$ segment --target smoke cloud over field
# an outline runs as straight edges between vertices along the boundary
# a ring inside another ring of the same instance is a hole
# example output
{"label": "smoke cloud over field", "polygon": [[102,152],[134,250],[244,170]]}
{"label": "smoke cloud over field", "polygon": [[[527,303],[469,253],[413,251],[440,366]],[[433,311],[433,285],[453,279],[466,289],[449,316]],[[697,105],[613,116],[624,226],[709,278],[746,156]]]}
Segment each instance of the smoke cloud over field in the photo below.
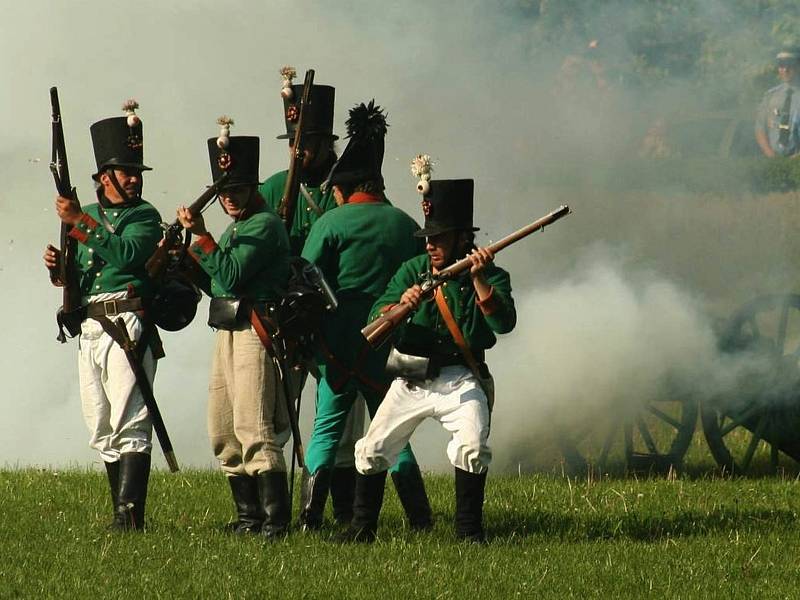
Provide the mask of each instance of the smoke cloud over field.
{"label": "smoke cloud over field", "polygon": [[[566,203],[575,214],[502,253],[497,262],[511,272],[519,311],[518,330],[501,339],[488,356],[499,385],[492,439],[498,467],[535,456],[538,433],[554,408],[568,406],[567,419],[587,407],[632,403],[661,393],[676,376],[698,386],[718,361],[713,323],[758,293],[790,291],[797,288],[797,195],[690,194],[679,178],[649,186],[644,171],[618,169],[644,156],[687,157],[687,146],[666,148],[653,125],[709,109],[696,95],[698,73],[677,73],[656,91],[619,77],[619,66],[636,60],[630,45],[648,33],[638,2],[607,2],[589,29],[555,40],[537,35],[558,3],[456,1],[387,3],[291,1],[221,3],[203,0],[121,2],[34,0],[5,8],[7,30],[0,39],[0,67],[8,83],[0,88],[0,177],[0,304],[4,340],[0,374],[4,386],[0,465],[85,465],[95,461],[80,414],[74,342],[59,348],[51,319],[61,295],[49,286],[40,256],[58,232],[49,171],[49,86],[59,86],[72,178],[84,203],[91,202],[94,164],[88,131],[91,122],[118,114],[122,100],[135,96],[144,125],[145,162],[155,168],[145,178],[144,195],[170,221],[176,207],[200,195],[209,179],[205,138],[217,135],[216,117],[225,113],[236,119],[232,134],[261,136],[261,178],[287,166],[286,142],[274,140],[283,128],[279,67],[316,68],[316,82],[336,86],[335,132],[342,136],[348,107],[373,98],[389,112],[384,172],[391,201],[422,220],[408,161],[422,151],[436,160],[434,177],[476,179],[475,223],[481,227],[477,241],[483,245]],[[205,427],[206,388],[213,336],[205,325],[206,300],[195,322],[181,333],[164,335],[168,357],[159,367],[155,389],[180,462],[201,467],[212,465]],[[735,52],[720,58],[753,70],[772,47],[760,30],[745,30],[722,1],[698,2],[698,12],[724,32],[741,31]],[[446,468],[444,433],[427,423],[412,440],[424,469]],[[301,426],[310,431],[314,385],[307,386]],[[213,208],[206,220],[219,233],[226,222]],[[713,131],[697,137],[720,145]],[[540,3],[541,20],[530,8]],[[675,37],[685,30],[676,20]]]}

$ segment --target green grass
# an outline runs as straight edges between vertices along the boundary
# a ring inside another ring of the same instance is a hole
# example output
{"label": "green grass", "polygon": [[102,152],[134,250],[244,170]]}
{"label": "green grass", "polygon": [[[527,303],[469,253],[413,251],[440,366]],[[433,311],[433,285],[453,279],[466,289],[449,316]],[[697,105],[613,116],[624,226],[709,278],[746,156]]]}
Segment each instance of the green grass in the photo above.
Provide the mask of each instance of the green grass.
{"label": "green grass", "polygon": [[591,481],[543,476],[489,476],[485,517],[491,543],[482,547],[457,542],[452,534],[453,497],[451,476],[425,476],[437,522],[432,533],[416,535],[405,530],[399,504],[389,484],[377,544],[342,546],[331,542],[328,534],[307,535],[296,532],[283,541],[273,543],[221,533],[222,526],[232,518],[232,505],[223,475],[213,472],[153,473],[148,504],[149,530],[143,534],[112,534],[105,530],[111,512],[104,475],[94,472],[21,470],[0,472],[0,598],[156,598],[179,597],[226,598],[587,598],[611,596],[621,598],[796,598],[800,587],[800,527],[796,524],[800,502],[795,481],[781,478],[745,479],[695,478]]}

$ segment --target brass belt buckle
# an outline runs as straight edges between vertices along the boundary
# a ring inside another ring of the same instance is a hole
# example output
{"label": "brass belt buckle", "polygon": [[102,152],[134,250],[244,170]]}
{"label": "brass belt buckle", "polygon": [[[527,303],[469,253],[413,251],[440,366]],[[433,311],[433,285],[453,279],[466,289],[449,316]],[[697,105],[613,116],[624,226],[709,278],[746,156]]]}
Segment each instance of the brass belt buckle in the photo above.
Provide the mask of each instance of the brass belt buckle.
{"label": "brass belt buckle", "polygon": [[110,300],[103,301],[103,305],[105,316],[109,317],[113,317],[118,315],[117,302],[114,298]]}

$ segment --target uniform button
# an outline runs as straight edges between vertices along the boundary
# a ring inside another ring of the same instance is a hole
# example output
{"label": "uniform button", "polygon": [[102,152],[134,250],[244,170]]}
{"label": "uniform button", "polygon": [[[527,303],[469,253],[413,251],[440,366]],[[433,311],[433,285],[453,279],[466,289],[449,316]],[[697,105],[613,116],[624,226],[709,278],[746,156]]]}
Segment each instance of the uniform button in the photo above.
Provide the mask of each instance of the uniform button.
{"label": "uniform button", "polygon": [[96,234],[96,238],[98,239],[102,237],[101,236],[100,234]]}
{"label": "uniform button", "polygon": [[89,248],[88,251],[89,253],[93,253],[95,251],[91,248]]}
{"label": "uniform button", "polygon": [[309,212],[311,211],[311,207],[310,206],[306,208],[306,211]]}
{"label": "uniform button", "polygon": [[88,266],[92,266],[93,265],[93,261],[92,260],[88,260],[87,263]]}
{"label": "uniform button", "polygon": [[99,285],[97,285],[96,284],[95,289],[99,290],[101,286]]}
{"label": "uniform button", "polygon": [[118,212],[114,212],[113,215],[114,217],[118,217],[119,212],[118,214]]}

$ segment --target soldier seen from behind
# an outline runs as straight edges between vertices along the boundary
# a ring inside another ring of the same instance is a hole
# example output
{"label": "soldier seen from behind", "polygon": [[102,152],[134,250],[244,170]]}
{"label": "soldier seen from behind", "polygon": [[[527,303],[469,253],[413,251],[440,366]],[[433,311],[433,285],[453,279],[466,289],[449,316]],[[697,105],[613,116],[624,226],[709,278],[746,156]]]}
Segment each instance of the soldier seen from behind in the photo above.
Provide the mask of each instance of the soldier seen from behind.
{"label": "soldier seen from behind", "polygon": [[778,52],[776,58],[778,78],[782,81],[779,85],[767,91],[757,111],[755,129],[755,137],[763,155],[767,157],[794,156],[800,152],[800,98],[798,94],[800,87],[800,47],[787,47]]}
{"label": "soldier seen from behind", "polygon": [[[69,235],[78,242],[75,264],[81,301],[76,314],[80,321],[78,367],[82,408],[85,421],[91,432],[90,445],[98,451],[106,469],[114,512],[111,528],[117,530],[142,530],[145,524],[145,507],[151,463],[152,422],[134,373],[121,346],[119,331],[111,321],[121,318],[130,337],[137,342],[138,357],[148,381],[152,385],[158,359],[163,356],[156,328],[147,311],[148,302],[154,295],[154,285],[145,272],[145,262],[154,252],[162,234],[159,212],[141,197],[144,171],[151,168],[144,165],[142,124],[135,112],[139,104],[130,99],[123,106],[126,116],[108,118],[94,123],[90,128],[97,168],[95,175],[97,202],[81,208],[76,200],[60,196],[56,200],[57,213],[62,222],[72,226]],[[60,259],[59,250],[49,244],[43,258],[48,269],[56,269]]]}
{"label": "soldier seen from behind", "polygon": [[[314,529],[322,527],[322,515],[338,447],[344,431],[347,418],[359,393],[365,398],[370,414],[374,414],[390,382],[384,374],[386,352],[372,351],[360,332],[372,306],[399,265],[421,251],[420,239],[413,236],[419,227],[411,217],[386,202],[381,170],[384,153],[384,138],[387,126],[384,114],[372,101],[369,105],[361,104],[350,110],[347,126],[349,139],[347,147],[330,172],[325,186],[331,186],[339,207],[323,215],[313,227],[305,245],[302,256],[319,267],[339,300],[338,310],[325,320],[318,341],[317,361],[321,375],[317,391],[317,408],[312,436],[308,447],[302,488],[300,521],[304,527]],[[412,529],[424,530],[432,527],[431,512],[420,471],[409,445],[405,443],[392,470],[395,485]]]}
{"label": "soldier seen from behind", "polygon": [[[459,538],[479,542],[485,539],[482,515],[486,477],[491,458],[488,442],[493,386],[485,361],[485,351],[496,344],[496,334],[509,333],[515,326],[516,316],[508,273],[494,264],[492,251],[474,245],[473,208],[473,179],[430,180],[429,158],[422,154],[413,163],[414,172],[421,177],[417,188],[423,195],[424,228],[415,234],[426,238],[426,253],[403,263],[371,310],[371,317],[376,318],[401,302],[411,307],[416,311],[395,333],[394,344],[387,363],[387,372],[395,377],[366,434],[356,445],[357,486],[354,518],[346,540],[370,542],[375,539],[382,500],[386,470],[394,465],[416,428],[427,418],[434,418],[452,435],[446,453],[455,470],[456,512],[455,517],[456,533]],[[472,262],[469,270],[437,288],[433,299],[422,295],[421,283],[466,255]]]}
{"label": "soldier seen from behind", "polygon": [[279,301],[289,273],[289,240],[282,222],[266,204],[258,191],[259,137],[230,136],[231,119],[223,117],[219,121],[222,128],[219,137],[207,140],[212,177],[216,182],[224,172],[230,175],[219,194],[220,204],[232,221],[217,242],[207,230],[201,213],[195,216],[184,206],[176,211],[182,225],[198,238],[188,250],[198,265],[209,276],[211,301],[208,323],[217,333],[209,384],[208,429],[212,449],[228,479],[238,517],[232,528],[235,533],[260,533],[268,539],[285,534],[290,520],[288,485],[283,449],[290,435],[289,419],[274,350],[259,334],[271,310]]}
{"label": "soldier seen from behind", "polygon": [[[331,188],[321,190],[321,184],[338,158],[333,144],[339,137],[333,133],[335,87],[313,84],[310,94],[311,103],[305,108],[303,138],[303,157],[300,173],[300,187],[289,232],[291,256],[300,256],[312,225],[324,214],[337,206]],[[354,403],[342,435],[330,481],[330,494],[334,517],[337,522],[347,524],[352,516],[352,505],[355,481],[354,446],[356,440],[364,434],[365,406],[362,398]],[[286,66],[281,69],[282,83],[281,96],[286,133],[279,135],[277,139],[288,140],[290,156],[294,151],[304,85],[292,84],[297,72],[293,67]],[[290,171],[283,170],[274,174],[258,187],[269,206],[278,214]],[[299,397],[308,375],[305,365],[297,365],[288,371],[294,398]]]}

